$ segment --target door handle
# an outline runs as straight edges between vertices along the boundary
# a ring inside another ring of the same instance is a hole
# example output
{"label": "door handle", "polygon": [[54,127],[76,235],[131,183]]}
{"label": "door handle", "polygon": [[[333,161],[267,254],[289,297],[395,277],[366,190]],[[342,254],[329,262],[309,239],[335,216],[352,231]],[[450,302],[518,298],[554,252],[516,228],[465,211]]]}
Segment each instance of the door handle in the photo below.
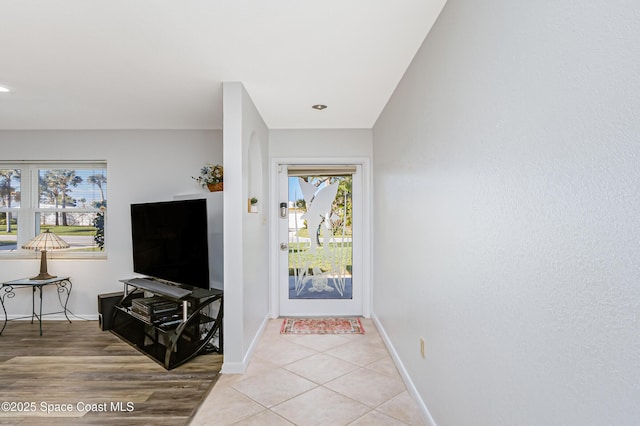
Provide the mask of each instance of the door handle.
{"label": "door handle", "polygon": [[288,247],[288,244],[286,243],[280,243],[280,250],[283,251],[287,251]]}

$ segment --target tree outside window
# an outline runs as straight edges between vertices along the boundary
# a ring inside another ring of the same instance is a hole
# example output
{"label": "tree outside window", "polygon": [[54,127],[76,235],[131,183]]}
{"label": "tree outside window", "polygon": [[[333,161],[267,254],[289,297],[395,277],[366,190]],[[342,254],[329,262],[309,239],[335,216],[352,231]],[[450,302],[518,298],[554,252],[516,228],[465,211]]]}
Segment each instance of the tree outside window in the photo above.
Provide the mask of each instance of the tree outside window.
{"label": "tree outside window", "polygon": [[38,207],[36,213],[38,217],[39,232],[48,229],[57,234],[70,244],[70,251],[103,251],[105,247],[105,226],[107,175],[106,168],[42,168],[38,170]]}
{"label": "tree outside window", "polygon": [[0,252],[16,251],[17,247],[18,209],[20,208],[21,192],[20,188],[21,174],[21,169],[13,168],[4,168],[0,167]]}

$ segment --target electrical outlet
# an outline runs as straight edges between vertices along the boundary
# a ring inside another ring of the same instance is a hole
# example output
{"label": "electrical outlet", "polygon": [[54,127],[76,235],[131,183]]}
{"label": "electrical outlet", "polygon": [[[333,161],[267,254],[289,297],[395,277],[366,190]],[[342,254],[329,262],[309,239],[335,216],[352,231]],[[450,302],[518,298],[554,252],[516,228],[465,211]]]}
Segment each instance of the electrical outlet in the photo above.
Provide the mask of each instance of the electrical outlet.
{"label": "electrical outlet", "polygon": [[425,358],[425,341],[423,337],[420,337],[420,354],[423,359]]}

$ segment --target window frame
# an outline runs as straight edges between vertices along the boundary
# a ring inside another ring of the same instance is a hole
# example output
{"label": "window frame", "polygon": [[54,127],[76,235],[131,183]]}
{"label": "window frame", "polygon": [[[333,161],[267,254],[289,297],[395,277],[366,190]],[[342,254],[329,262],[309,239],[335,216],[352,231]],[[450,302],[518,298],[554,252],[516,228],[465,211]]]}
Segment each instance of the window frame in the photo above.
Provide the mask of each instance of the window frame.
{"label": "window frame", "polygon": [[[0,161],[0,169],[21,169],[20,190],[20,207],[0,208],[2,212],[11,211],[13,215],[17,216],[17,247],[15,251],[0,252],[0,259],[17,258],[34,258],[34,250],[23,249],[22,246],[36,236],[36,231],[39,227],[40,215],[58,212],[85,213],[104,213],[104,219],[105,241],[103,250],[89,251],[76,251],[54,250],[48,252],[48,257],[62,259],[106,259],[108,251],[108,241],[106,237],[108,222],[107,210],[93,207],[74,208],[40,208],[39,177],[39,170],[73,169],[80,170],[95,168],[105,170],[108,177],[108,166],[106,161],[100,160],[85,161],[81,160],[73,160],[69,161]],[[105,191],[105,200],[108,200],[108,186]]]}

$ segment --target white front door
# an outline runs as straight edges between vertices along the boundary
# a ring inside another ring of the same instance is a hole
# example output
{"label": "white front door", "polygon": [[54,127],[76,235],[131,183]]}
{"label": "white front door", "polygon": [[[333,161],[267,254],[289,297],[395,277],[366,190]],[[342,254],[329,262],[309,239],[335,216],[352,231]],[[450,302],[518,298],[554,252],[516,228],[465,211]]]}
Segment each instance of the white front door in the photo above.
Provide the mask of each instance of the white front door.
{"label": "white front door", "polygon": [[331,316],[344,315],[354,316],[363,314],[363,302],[362,187],[361,165],[281,165],[279,176],[279,191],[280,209],[278,233],[279,237],[279,297],[280,315],[297,316]]}

